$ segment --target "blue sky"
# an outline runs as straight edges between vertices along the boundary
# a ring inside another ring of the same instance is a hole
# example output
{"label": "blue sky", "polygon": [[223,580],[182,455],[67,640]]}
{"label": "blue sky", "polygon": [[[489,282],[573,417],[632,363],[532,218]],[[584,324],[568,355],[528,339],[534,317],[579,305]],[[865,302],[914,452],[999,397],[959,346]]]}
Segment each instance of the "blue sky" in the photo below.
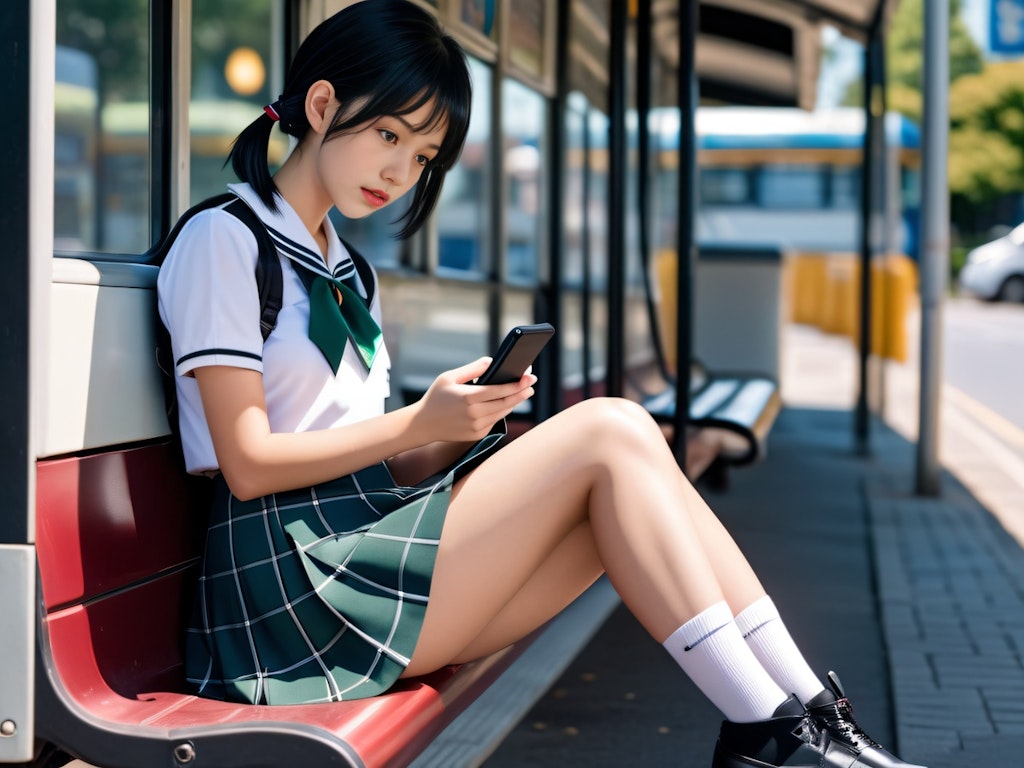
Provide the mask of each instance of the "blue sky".
{"label": "blue sky", "polygon": [[961,9],[961,17],[977,42],[984,47],[987,43],[987,18],[990,0],[962,0]]}

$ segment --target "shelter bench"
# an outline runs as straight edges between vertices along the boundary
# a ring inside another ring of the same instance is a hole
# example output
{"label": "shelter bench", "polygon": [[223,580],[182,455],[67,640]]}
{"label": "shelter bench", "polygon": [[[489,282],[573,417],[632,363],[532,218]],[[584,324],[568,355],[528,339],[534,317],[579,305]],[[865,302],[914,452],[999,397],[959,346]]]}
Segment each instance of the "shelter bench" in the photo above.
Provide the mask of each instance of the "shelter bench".
{"label": "shelter bench", "polygon": [[[727,468],[746,465],[762,460],[767,453],[767,438],[782,406],[778,383],[768,375],[750,372],[709,371],[697,360],[691,363],[689,423],[697,432],[694,461],[697,468],[687,466],[687,474],[694,480],[703,476],[713,485],[721,487],[727,484]],[[673,422],[676,405],[676,391],[671,387],[642,399],[642,404],[659,423],[666,424]]]}
{"label": "shelter bench", "polygon": [[[493,685],[501,673],[522,662],[524,651],[549,632],[572,636],[538,663],[547,673],[531,683],[524,699],[523,682],[514,683],[519,701],[501,700],[502,716],[524,714],[596,630],[614,605],[607,593],[568,626],[543,628],[514,646],[485,659],[403,682],[383,696],[349,702],[288,706],[241,705],[199,698],[186,690],[180,649],[205,529],[204,485],[184,476],[167,441],[85,456],[47,460],[38,463],[37,546],[41,585],[36,681],[36,735],[78,759],[73,765],[112,768],[165,765],[260,768],[264,766],[408,766],[417,756],[428,765],[431,748],[449,750],[437,765],[465,764],[451,758],[452,746],[438,739],[443,729]],[[497,734],[489,737],[478,716],[470,736],[456,736],[464,752],[469,741],[476,752],[491,747],[513,723],[496,724]]]}

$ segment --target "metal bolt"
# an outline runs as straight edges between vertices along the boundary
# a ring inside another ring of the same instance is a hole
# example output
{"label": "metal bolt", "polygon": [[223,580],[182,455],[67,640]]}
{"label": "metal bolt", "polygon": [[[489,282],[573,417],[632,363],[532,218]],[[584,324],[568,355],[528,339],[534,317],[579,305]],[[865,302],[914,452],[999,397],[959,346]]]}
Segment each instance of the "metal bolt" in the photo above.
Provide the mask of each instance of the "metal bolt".
{"label": "metal bolt", "polygon": [[175,746],[173,752],[175,760],[180,764],[187,764],[193,761],[195,757],[195,751],[193,745],[190,743],[186,742]]}
{"label": "metal bolt", "polygon": [[9,737],[15,735],[17,728],[16,723],[13,721],[8,719],[0,723],[0,736]]}

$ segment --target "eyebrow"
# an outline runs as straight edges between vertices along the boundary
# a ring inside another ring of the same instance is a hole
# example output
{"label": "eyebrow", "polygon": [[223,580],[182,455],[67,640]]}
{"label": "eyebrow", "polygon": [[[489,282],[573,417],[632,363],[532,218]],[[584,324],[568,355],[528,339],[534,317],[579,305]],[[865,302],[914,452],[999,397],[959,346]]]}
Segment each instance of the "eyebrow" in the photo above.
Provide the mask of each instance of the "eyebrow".
{"label": "eyebrow", "polygon": [[[402,123],[408,130],[414,133],[420,133],[420,131],[417,127],[413,125],[401,115],[392,115],[390,116]],[[439,151],[442,147],[438,144],[430,144],[428,147]]]}

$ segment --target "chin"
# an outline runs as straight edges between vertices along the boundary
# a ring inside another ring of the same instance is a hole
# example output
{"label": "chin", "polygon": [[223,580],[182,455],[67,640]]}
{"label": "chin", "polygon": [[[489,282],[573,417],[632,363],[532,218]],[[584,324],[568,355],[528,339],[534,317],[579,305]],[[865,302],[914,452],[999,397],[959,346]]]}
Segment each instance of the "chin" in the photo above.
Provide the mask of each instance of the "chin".
{"label": "chin", "polygon": [[336,210],[345,218],[354,220],[366,218],[388,206],[384,206],[370,209],[365,203],[361,205],[345,206],[335,205]]}

